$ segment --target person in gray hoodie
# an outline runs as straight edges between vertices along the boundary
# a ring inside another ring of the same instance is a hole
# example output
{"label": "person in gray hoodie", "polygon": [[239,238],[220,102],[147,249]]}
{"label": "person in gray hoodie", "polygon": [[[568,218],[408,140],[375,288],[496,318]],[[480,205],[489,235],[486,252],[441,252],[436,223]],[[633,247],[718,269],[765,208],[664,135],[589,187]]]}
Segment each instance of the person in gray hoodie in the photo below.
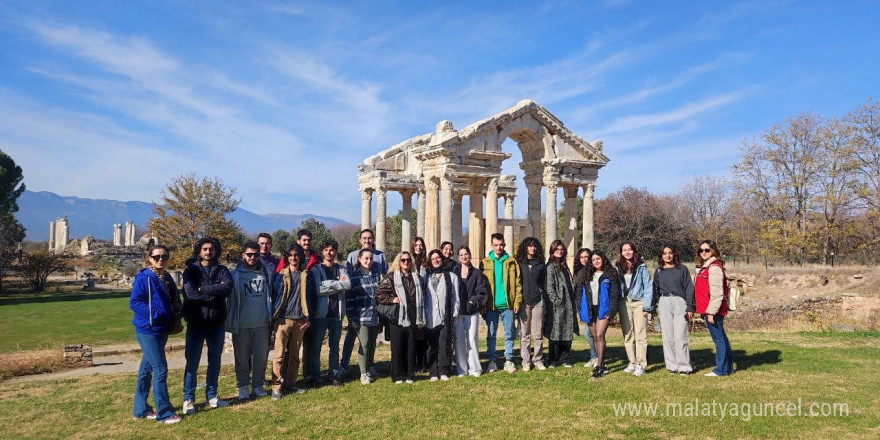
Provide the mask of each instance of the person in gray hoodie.
{"label": "person in gray hoodie", "polygon": [[269,347],[271,318],[273,314],[272,300],[273,295],[273,268],[268,268],[261,263],[259,245],[252,241],[245,244],[242,259],[232,273],[234,291],[227,302],[227,311],[226,330],[232,334],[236,377],[240,400],[247,400],[250,396],[248,385],[251,383],[254,397],[263,397],[267,395],[264,389],[265,376]]}

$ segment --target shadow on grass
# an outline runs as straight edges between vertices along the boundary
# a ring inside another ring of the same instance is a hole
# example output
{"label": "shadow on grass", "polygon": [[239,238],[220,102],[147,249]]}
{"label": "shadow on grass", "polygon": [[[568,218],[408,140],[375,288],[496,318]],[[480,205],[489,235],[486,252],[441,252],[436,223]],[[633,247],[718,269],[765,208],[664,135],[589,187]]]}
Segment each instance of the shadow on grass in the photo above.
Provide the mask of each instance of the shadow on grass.
{"label": "shadow on grass", "polygon": [[7,296],[0,296],[0,306],[9,305],[62,302],[68,302],[85,300],[125,298],[130,296],[130,291],[107,291],[103,292],[85,292],[48,294],[44,293],[36,294],[19,294]]}
{"label": "shadow on grass", "polygon": [[[733,359],[737,371],[743,371],[752,367],[771,364],[777,364],[781,362],[781,350],[770,350],[748,353],[744,350],[738,349],[732,349]],[[715,350],[708,348],[690,350],[691,363],[694,371],[714,368],[715,358]],[[605,355],[606,365],[610,371],[622,371],[628,364],[626,352],[622,346],[608,347]],[[649,364],[646,372],[660,371],[665,369],[662,345],[649,345],[647,356]],[[575,351],[572,356],[576,361],[582,363],[589,360],[589,351]]]}

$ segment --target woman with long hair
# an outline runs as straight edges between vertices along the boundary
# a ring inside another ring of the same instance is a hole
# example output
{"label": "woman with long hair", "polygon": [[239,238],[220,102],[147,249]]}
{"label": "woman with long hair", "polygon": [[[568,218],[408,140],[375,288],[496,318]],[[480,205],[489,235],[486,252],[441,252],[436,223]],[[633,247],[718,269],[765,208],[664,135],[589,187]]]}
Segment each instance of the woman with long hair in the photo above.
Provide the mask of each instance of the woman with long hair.
{"label": "woman with long hair", "polygon": [[421,277],[413,269],[413,260],[410,252],[404,251],[398,254],[387,275],[380,283],[375,292],[376,303],[393,306],[393,319],[391,323],[391,377],[395,384],[413,383],[415,376],[415,344],[417,331],[425,325],[425,308]]}
{"label": "woman with long hair", "polygon": [[543,355],[543,329],[545,313],[545,299],[546,270],[543,249],[539,240],[533,237],[527,237],[519,244],[516,255],[522,277],[522,292],[523,300],[519,311],[522,365],[523,371],[529,371],[533,366],[539,370],[546,370]]}
{"label": "woman with long hair", "polygon": [[624,372],[639,376],[643,375],[647,366],[646,358],[648,341],[647,334],[648,317],[653,307],[652,297],[653,293],[649,271],[634,243],[628,241],[621,244],[620,249],[620,257],[617,263],[618,276],[623,299],[619,304],[620,321],[624,339],[624,345],[629,363]]}
{"label": "woman with long hair", "polygon": [[457,267],[457,262],[454,253],[455,252],[453,243],[448,241],[441,242],[441,244],[439,249],[443,258],[443,270],[451,272],[456,271]]}
{"label": "woman with long hair", "polygon": [[457,372],[459,376],[470,375],[476,377],[481,376],[481,367],[479,359],[478,331],[480,311],[484,308],[488,295],[486,278],[483,273],[472,265],[470,248],[463,244],[458,250],[459,264],[456,273],[460,277],[461,281],[459,292],[459,313],[455,327],[455,349]]}
{"label": "woman with long hair", "polygon": [[694,287],[689,271],[681,262],[678,254],[672,245],[663,245],[660,251],[653,281],[653,298],[656,299],[662,335],[665,366],[669,373],[685,375],[692,373],[689,351],[689,345],[688,324],[695,310]]}
{"label": "woman with long hair", "polygon": [[728,310],[727,281],[723,262],[720,258],[721,254],[715,242],[711,240],[703,240],[698,247],[697,261],[699,269],[695,279],[695,304],[696,312],[702,315],[716,348],[715,368],[704,376],[726,376],[733,373],[732,353],[729,341],[723,326],[723,322]]}
{"label": "woman with long hair", "polygon": [[574,315],[575,308],[571,274],[566,263],[567,250],[562,241],[557,239],[551,243],[550,248],[551,252],[546,271],[546,295],[548,299],[546,306],[545,333],[549,340],[548,360],[550,368],[560,365],[570,369],[573,365],[570,352],[574,329],[577,325]]}
{"label": "woman with long hair", "polygon": [[[176,414],[168,396],[167,379],[168,370],[165,348],[169,334],[173,331],[179,331],[175,326],[180,326],[181,299],[172,277],[164,270],[170,255],[168,248],[163,245],[151,245],[147,250],[145,257],[145,267],[135,276],[130,297],[130,307],[134,314],[132,322],[135,327],[137,340],[142,351],[142,357],[137,377],[133,413],[135,419],[152,419],[160,423],[171,424],[181,422],[181,417]],[[147,401],[152,386],[155,409],[150,407]]]}
{"label": "woman with long hair", "polygon": [[[586,276],[579,276],[580,272],[588,268],[592,254],[592,250],[588,248],[582,248],[578,250],[574,260],[573,274],[574,282],[574,294],[577,299],[583,294],[584,288],[583,284],[578,280],[583,280]],[[584,368],[592,368],[596,366],[597,358],[595,347],[595,343],[591,333],[588,329],[585,328],[584,335],[589,347],[590,360],[584,364]],[[576,307],[579,308],[580,302],[576,300]],[[577,313],[581,312],[578,308]]]}
{"label": "woman with long hair", "polygon": [[376,307],[375,293],[381,278],[381,270],[378,264],[373,263],[374,254],[371,248],[360,249],[357,257],[358,267],[354,268],[350,276],[352,288],[346,296],[345,301],[347,319],[351,328],[356,328],[359,342],[358,358],[361,375],[361,384],[368,385],[376,379],[376,372],[373,367],[377,336],[380,330],[380,322]]}
{"label": "woman with long hair", "polygon": [[590,264],[586,270],[582,270],[578,284],[585,286],[584,294],[585,296],[586,310],[581,310],[581,317],[585,318],[595,342],[597,355],[597,364],[591,375],[596,378],[604,376],[609,371],[604,365],[606,344],[605,335],[611,319],[618,309],[618,299],[620,295],[620,289],[617,274],[604,252],[596,250],[591,257]]}
{"label": "woman with long hair", "polygon": [[431,381],[448,380],[451,373],[453,324],[458,316],[459,303],[458,299],[460,280],[457,275],[446,270],[444,266],[444,259],[441,251],[437,249],[428,252],[428,259],[430,266],[429,276],[424,281],[426,324],[423,331],[428,348],[427,362]]}

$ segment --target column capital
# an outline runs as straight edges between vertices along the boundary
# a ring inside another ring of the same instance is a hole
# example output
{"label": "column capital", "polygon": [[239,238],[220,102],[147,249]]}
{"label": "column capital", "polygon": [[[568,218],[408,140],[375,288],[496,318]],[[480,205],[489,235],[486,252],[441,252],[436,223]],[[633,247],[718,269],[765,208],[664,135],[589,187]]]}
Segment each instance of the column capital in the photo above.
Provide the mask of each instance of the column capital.
{"label": "column capital", "polygon": [[439,188],[439,183],[432,178],[428,178],[426,177],[424,181],[424,184],[425,190],[432,191],[437,191]]}
{"label": "column capital", "polygon": [[373,190],[372,188],[365,188],[360,190],[360,192],[362,200],[370,200],[372,196]]}
{"label": "column capital", "polygon": [[580,187],[567,185],[563,187],[564,189],[564,194],[565,198],[577,198],[579,189],[579,188]]}
{"label": "column capital", "polygon": [[404,200],[411,200],[415,192],[414,190],[400,190],[399,193],[403,199]]}
{"label": "column capital", "polygon": [[497,177],[491,177],[490,179],[489,177],[487,191],[496,191],[498,190],[499,182],[499,178]]}
{"label": "column capital", "polygon": [[593,198],[596,185],[595,183],[590,183],[583,186],[584,192],[584,197],[587,198]]}

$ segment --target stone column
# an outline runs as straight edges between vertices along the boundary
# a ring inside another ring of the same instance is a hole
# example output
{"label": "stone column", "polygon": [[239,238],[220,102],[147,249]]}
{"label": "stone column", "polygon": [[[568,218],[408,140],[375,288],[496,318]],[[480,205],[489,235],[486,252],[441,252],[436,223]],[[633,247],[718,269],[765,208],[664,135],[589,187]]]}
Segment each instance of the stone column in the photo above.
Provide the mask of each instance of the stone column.
{"label": "stone column", "polygon": [[453,218],[453,194],[452,183],[449,176],[442,176],[440,180],[440,242],[448,241],[452,242],[453,238],[453,232],[452,228]]}
{"label": "stone column", "polygon": [[374,245],[377,250],[385,252],[386,248],[386,220],[387,212],[386,205],[387,193],[386,189],[380,187],[375,190],[376,196],[376,203],[377,207],[376,212],[376,222],[375,241]]}
{"label": "stone column", "polygon": [[582,246],[593,250],[594,242],[593,198],[594,196],[595,184],[589,184],[583,187],[584,191],[583,206],[583,215]]}
{"label": "stone column", "polygon": [[483,228],[483,181],[480,179],[472,179],[469,183],[469,197],[470,201],[469,218],[469,244],[472,254],[472,259],[477,262],[486,255]]}
{"label": "stone column", "polygon": [[541,230],[541,185],[536,183],[527,183],[528,197],[528,213],[527,217],[528,225],[526,235],[537,238],[540,240]]}
{"label": "stone column", "polygon": [[567,263],[569,267],[573,267],[574,256],[577,249],[577,243],[576,239],[577,231],[577,214],[576,216],[578,187],[574,186],[564,186],[564,193],[565,198],[564,203],[564,240],[567,250]]}
{"label": "stone column", "polygon": [[416,194],[418,198],[417,203],[416,235],[424,239],[425,235],[425,221],[426,199],[426,194],[423,188],[420,188]]}
{"label": "stone column", "polygon": [[[507,195],[504,197],[505,203],[505,218],[511,221],[514,219],[514,195]],[[514,244],[514,226],[510,224],[504,227],[504,231],[505,241],[509,249],[515,249]]]}
{"label": "stone column", "polygon": [[402,220],[401,243],[401,251],[409,251],[410,247],[412,228],[411,220],[412,216],[412,200],[413,192],[409,191],[401,191],[402,201]]}
{"label": "stone column", "polygon": [[[488,187],[486,193],[486,218],[485,222],[486,226],[485,235],[485,245],[487,250],[491,248],[491,234],[498,232],[498,177],[494,177],[489,179]],[[508,243],[509,247],[512,244]]]}
{"label": "stone column", "polygon": [[56,242],[56,222],[52,220],[49,224],[49,231],[48,250],[53,253],[55,252]]}
{"label": "stone column", "polygon": [[453,194],[453,203],[452,226],[452,240],[457,250],[457,247],[463,244],[462,241],[463,230],[462,223],[462,204],[463,194]]}
{"label": "stone column", "polygon": [[372,216],[371,209],[372,197],[373,189],[365,189],[360,191],[362,201],[361,224],[361,230],[371,228],[371,222]]}
{"label": "stone column", "polygon": [[114,224],[113,241],[113,246],[117,247],[122,246],[122,225],[120,224]]}
{"label": "stone column", "polygon": [[428,251],[435,249],[439,246],[440,233],[439,226],[438,182],[430,178],[426,178],[425,183],[425,193],[426,197],[425,210],[425,236],[424,236],[426,247]]}
{"label": "stone column", "polygon": [[545,212],[545,240],[544,247],[548,257],[549,257],[549,250],[551,242],[558,238],[557,231],[557,208],[556,204],[557,194],[557,183],[549,183],[544,185],[546,189]]}
{"label": "stone column", "polygon": [[59,220],[56,226],[56,231],[59,235],[59,237],[56,241],[56,248],[59,252],[63,252],[68,244],[69,236],[69,224],[66,216]]}

